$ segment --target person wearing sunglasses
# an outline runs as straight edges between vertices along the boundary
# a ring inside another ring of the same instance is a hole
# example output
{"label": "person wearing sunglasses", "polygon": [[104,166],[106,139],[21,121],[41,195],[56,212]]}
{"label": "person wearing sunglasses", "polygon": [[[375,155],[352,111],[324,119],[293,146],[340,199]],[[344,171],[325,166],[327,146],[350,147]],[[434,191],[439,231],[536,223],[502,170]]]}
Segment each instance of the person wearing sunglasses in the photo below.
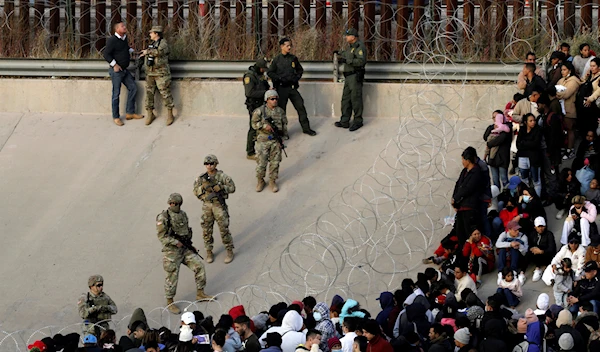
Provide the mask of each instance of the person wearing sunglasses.
{"label": "person wearing sunglasses", "polygon": [[118,312],[117,307],[115,303],[107,294],[103,292],[103,277],[100,275],[91,275],[88,280],[89,291],[81,295],[78,301],[78,309],[80,316],[84,320],[83,335],[90,334],[99,337],[101,332],[110,328],[108,323],[112,316]]}
{"label": "person wearing sunglasses", "polygon": [[[264,189],[267,166],[269,166],[269,176],[270,180],[269,184],[273,192],[278,192],[279,189],[276,183],[279,171],[279,165],[282,159],[282,155],[283,144],[278,142],[276,136],[276,129],[281,136],[287,135],[287,119],[285,111],[278,106],[279,93],[274,90],[268,90],[264,96],[265,103],[262,107],[255,110],[252,117],[252,126],[257,132],[257,163],[256,174],[258,181],[256,191],[260,192]],[[271,125],[268,120],[272,122],[275,126]]]}
{"label": "person wearing sunglasses", "polygon": [[227,264],[234,260],[233,247],[234,249],[233,240],[229,228],[229,215],[226,200],[230,194],[235,192],[235,185],[232,179],[221,170],[217,170],[218,160],[215,155],[209,154],[204,159],[204,164],[207,172],[198,177],[195,181],[193,191],[197,198],[203,201],[201,224],[205,246],[207,253],[206,262],[211,264],[214,260],[213,247],[214,240],[213,237],[213,231],[215,219],[218,225],[224,247],[226,248],[227,253],[224,263]]}

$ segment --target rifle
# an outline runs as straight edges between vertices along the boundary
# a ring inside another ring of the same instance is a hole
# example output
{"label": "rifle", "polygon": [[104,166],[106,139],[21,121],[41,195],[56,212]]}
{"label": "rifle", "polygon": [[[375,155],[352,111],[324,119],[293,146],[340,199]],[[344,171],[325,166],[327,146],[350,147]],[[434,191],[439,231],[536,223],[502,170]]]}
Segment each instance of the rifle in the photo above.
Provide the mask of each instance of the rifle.
{"label": "rifle", "polygon": [[[87,295],[87,299],[86,304],[90,308],[95,306],[94,303],[94,301],[90,299],[90,294],[88,291]],[[95,312],[89,315],[88,317],[96,317],[98,315],[98,311],[95,311]]]}
{"label": "rifle", "polygon": [[183,247],[190,250],[196,254],[203,260],[205,259],[200,255],[200,254],[198,250],[193,246],[191,238],[192,232],[192,230],[193,229],[189,228],[190,234],[190,238],[187,238],[182,236],[175,233],[170,223],[170,217],[168,211],[165,211],[166,215],[168,229],[169,229],[167,233],[168,236],[173,238],[182,243]]}
{"label": "rifle", "polygon": [[279,130],[272,117],[267,118],[266,113],[266,107],[267,106],[263,105],[262,114],[263,112],[263,119],[270,125],[273,130],[273,134],[269,135],[269,139],[273,139],[273,138],[279,143],[286,158],[288,157],[286,152],[285,150],[285,146],[282,137],[282,132]]}
{"label": "rifle", "polygon": [[207,172],[201,177],[208,183],[209,187],[205,188],[207,192],[208,191],[211,191],[205,197],[205,201],[209,201],[216,197],[224,210],[228,213],[228,208],[222,193],[224,191],[220,190],[216,193],[213,189],[214,185],[210,176]]}

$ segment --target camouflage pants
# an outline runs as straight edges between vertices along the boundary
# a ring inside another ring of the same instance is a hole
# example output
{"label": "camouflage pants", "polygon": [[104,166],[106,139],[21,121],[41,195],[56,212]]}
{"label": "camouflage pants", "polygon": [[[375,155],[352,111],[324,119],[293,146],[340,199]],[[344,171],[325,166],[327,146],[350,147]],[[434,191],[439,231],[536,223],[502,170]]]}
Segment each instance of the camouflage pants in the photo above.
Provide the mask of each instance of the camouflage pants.
{"label": "camouflage pants", "polygon": [[146,110],[154,110],[154,98],[157,88],[163,98],[166,108],[172,109],[174,106],[170,88],[171,84],[171,75],[167,75],[163,76],[146,76],[146,103],[145,101]]}
{"label": "camouflage pants", "polygon": [[278,177],[279,169],[279,165],[282,159],[282,154],[280,145],[274,140],[268,140],[270,141],[258,142],[257,145],[257,161],[256,176],[258,179],[262,179],[266,176],[267,165],[269,165],[269,178],[272,180],[276,180]]}
{"label": "camouflage pants", "polygon": [[203,230],[203,236],[206,250],[212,250],[214,241],[213,234],[213,230],[215,219],[218,224],[223,244],[226,249],[234,249],[231,233],[229,231],[229,216],[219,203],[208,202],[204,202],[202,208],[203,214],[201,218],[201,226]]}
{"label": "camouflage pants", "polygon": [[167,299],[175,297],[178,280],[179,270],[182,263],[195,273],[196,288],[199,290],[203,290],[206,284],[205,268],[199,256],[190,250],[186,249],[184,250],[172,251],[164,252],[163,261],[163,267],[166,273],[165,286],[165,295]]}

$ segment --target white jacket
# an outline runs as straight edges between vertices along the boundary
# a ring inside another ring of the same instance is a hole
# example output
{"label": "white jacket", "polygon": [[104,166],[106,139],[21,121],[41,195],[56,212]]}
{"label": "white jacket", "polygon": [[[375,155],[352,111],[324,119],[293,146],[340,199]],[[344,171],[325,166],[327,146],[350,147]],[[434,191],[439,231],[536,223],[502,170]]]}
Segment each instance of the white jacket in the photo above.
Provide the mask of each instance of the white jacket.
{"label": "white jacket", "polygon": [[353,344],[354,340],[357,335],[356,333],[352,331],[353,332],[349,332],[341,338],[340,339],[341,344],[342,348],[342,352],[352,352],[353,350]]}
{"label": "white jacket", "polygon": [[555,275],[552,270],[552,265],[560,266],[562,259],[567,258],[571,259],[572,263],[572,269],[574,272],[574,276],[576,280],[580,278],[583,272],[583,267],[585,263],[585,257],[586,251],[580,244],[575,252],[570,251],[568,244],[562,247],[552,260],[550,265],[548,265],[544,271],[542,279],[546,285],[551,286],[554,279]]}
{"label": "white jacket", "polygon": [[260,337],[259,341],[262,348],[266,348],[266,335],[271,332],[276,332],[282,335],[282,344],[281,346],[282,352],[295,352],[298,345],[306,343],[306,333],[301,331],[303,324],[303,319],[297,312],[292,310],[286,313],[282,321],[282,326],[278,327],[271,327]]}

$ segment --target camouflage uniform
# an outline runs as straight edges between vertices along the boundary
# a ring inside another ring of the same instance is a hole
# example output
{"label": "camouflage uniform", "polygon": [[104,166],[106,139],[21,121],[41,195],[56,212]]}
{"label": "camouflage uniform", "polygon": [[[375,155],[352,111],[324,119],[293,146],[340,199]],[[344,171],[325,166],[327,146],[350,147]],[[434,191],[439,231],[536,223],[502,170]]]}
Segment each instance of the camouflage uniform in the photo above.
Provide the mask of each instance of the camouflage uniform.
{"label": "camouflage uniform", "polygon": [[213,233],[214,222],[217,221],[223,244],[226,249],[230,250],[234,248],[232,237],[228,227],[229,225],[229,215],[226,207],[221,204],[215,192],[212,192],[212,187],[218,184],[222,191],[219,191],[224,200],[228,198],[228,194],[235,192],[235,185],[231,178],[220,170],[217,170],[215,175],[210,176],[206,173],[200,176],[195,180],[193,190],[194,194],[203,202],[201,224],[206,251],[212,251],[214,242]]}
{"label": "camouflage uniform", "polygon": [[281,146],[273,137],[272,132],[268,132],[265,128],[269,124],[264,121],[264,114],[272,118],[278,129],[285,135],[287,134],[287,118],[284,110],[278,106],[273,109],[268,108],[266,104],[254,110],[252,117],[252,126],[257,132],[257,159],[256,178],[263,179],[266,174],[267,164],[269,164],[269,175],[271,180],[274,181],[278,178],[279,166],[282,159],[282,150]]}
{"label": "camouflage uniform", "polygon": [[[157,41],[152,43],[153,48],[149,48],[145,57],[146,85],[146,110],[154,110],[154,95],[157,89],[158,89],[163,98],[165,105],[168,109],[172,109],[174,107],[172,94],[170,89],[171,81],[171,75],[168,56],[170,51],[167,43],[165,39],[160,39]],[[148,65],[148,57],[150,56],[154,57],[154,64],[151,66]]]}
{"label": "camouflage uniform", "polygon": [[180,265],[183,264],[192,270],[195,274],[195,278],[197,290],[203,290],[206,284],[205,268],[199,256],[191,250],[183,247],[178,249],[176,239],[168,235],[171,227],[176,235],[192,238],[192,233],[191,229],[188,225],[188,218],[186,213],[182,210],[175,212],[169,209],[164,211],[157,216],[157,236],[163,246],[163,267],[166,273],[165,286],[165,295],[167,299],[173,299],[176,293]]}
{"label": "camouflage uniform", "polygon": [[[90,322],[84,326],[83,335],[92,334],[99,338],[102,331],[104,331],[110,328],[108,322],[111,318],[112,315],[117,314],[117,307],[115,303],[106,293],[101,292],[98,296],[91,292],[87,292],[82,294],[79,298],[78,303],[78,310],[81,318]],[[102,275],[94,275],[89,278],[88,283],[89,287],[103,281]]]}

